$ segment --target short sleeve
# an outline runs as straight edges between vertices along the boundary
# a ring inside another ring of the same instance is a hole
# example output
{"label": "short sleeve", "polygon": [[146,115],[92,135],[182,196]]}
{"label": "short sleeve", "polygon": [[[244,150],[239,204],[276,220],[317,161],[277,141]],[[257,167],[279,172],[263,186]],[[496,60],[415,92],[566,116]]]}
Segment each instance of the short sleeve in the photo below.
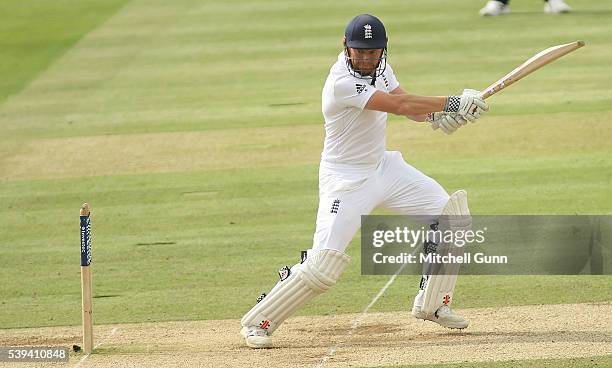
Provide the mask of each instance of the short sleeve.
{"label": "short sleeve", "polygon": [[392,68],[388,63],[387,65],[387,69],[385,70],[385,74],[387,78],[388,82],[388,91],[392,91],[399,87],[400,85],[399,81],[398,81]]}
{"label": "short sleeve", "polygon": [[334,85],[334,97],[340,105],[356,107],[363,110],[364,108],[371,97],[377,90],[375,87],[368,84],[367,80],[362,80],[352,77],[346,76],[348,77],[343,77],[337,80]]}

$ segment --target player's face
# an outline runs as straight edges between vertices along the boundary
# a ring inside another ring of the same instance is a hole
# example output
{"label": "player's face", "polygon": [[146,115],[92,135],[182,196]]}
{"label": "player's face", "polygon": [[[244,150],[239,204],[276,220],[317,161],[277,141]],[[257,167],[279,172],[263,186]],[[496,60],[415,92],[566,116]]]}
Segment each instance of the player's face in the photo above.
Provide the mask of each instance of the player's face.
{"label": "player's face", "polygon": [[377,67],[383,52],[383,49],[358,49],[348,48],[349,55],[351,58],[351,64],[354,70],[364,76],[372,75],[375,71]]}

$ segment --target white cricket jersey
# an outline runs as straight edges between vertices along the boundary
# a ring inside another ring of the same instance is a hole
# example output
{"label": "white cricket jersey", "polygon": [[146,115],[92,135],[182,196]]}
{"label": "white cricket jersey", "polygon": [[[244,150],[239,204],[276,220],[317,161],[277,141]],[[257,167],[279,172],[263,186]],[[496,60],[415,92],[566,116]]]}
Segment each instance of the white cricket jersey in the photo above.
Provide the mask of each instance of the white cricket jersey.
{"label": "white cricket jersey", "polygon": [[344,52],[341,52],[337,61],[331,68],[322,92],[322,111],[324,116],[326,134],[322,156],[322,165],[330,167],[347,165],[364,168],[375,168],[384,156],[386,141],[385,131],[388,113],[363,109],[376,90],[389,93],[400,85],[388,63],[382,76],[378,77],[374,86],[370,85],[372,78],[362,79],[355,77],[350,74],[346,64]]}

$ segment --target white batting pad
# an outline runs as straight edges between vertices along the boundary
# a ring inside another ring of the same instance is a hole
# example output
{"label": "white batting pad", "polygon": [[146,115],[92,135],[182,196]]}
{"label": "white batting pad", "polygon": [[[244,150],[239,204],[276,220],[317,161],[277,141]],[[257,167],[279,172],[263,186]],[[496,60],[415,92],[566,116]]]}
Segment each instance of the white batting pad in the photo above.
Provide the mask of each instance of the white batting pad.
{"label": "white batting pad", "polygon": [[[427,314],[434,314],[442,305],[451,303],[459,269],[458,263],[440,265],[445,269],[440,269],[428,277],[423,304],[421,310]],[[453,231],[463,231],[471,229],[472,221],[467,202],[467,192],[463,190],[459,190],[451,195],[448,202],[442,212],[441,222],[447,222],[443,225]],[[444,251],[446,253],[453,253],[454,245],[450,244]]]}
{"label": "white batting pad", "polygon": [[242,327],[259,326],[270,334],[285,320],[300,308],[315,297],[331,288],[336,282],[350,261],[350,257],[342,252],[331,249],[324,249],[310,254],[304,263],[294,265],[291,269],[291,273],[289,277],[275,286],[268,295],[245,314],[241,321]]}

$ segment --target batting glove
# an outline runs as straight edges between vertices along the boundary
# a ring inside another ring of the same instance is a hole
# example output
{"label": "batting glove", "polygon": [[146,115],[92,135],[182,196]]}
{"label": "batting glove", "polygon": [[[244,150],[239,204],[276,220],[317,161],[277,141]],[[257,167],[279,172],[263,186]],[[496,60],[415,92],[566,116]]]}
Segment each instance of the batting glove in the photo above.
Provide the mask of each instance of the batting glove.
{"label": "batting glove", "polygon": [[425,121],[430,123],[433,130],[440,129],[446,134],[449,135],[455,132],[459,128],[468,123],[465,119],[456,113],[440,112],[429,113]]}
{"label": "batting glove", "polygon": [[484,113],[489,110],[489,108],[485,101],[480,96],[480,92],[472,89],[464,89],[462,96],[449,96],[444,110],[446,112],[455,112],[462,117],[471,122],[475,122]]}

